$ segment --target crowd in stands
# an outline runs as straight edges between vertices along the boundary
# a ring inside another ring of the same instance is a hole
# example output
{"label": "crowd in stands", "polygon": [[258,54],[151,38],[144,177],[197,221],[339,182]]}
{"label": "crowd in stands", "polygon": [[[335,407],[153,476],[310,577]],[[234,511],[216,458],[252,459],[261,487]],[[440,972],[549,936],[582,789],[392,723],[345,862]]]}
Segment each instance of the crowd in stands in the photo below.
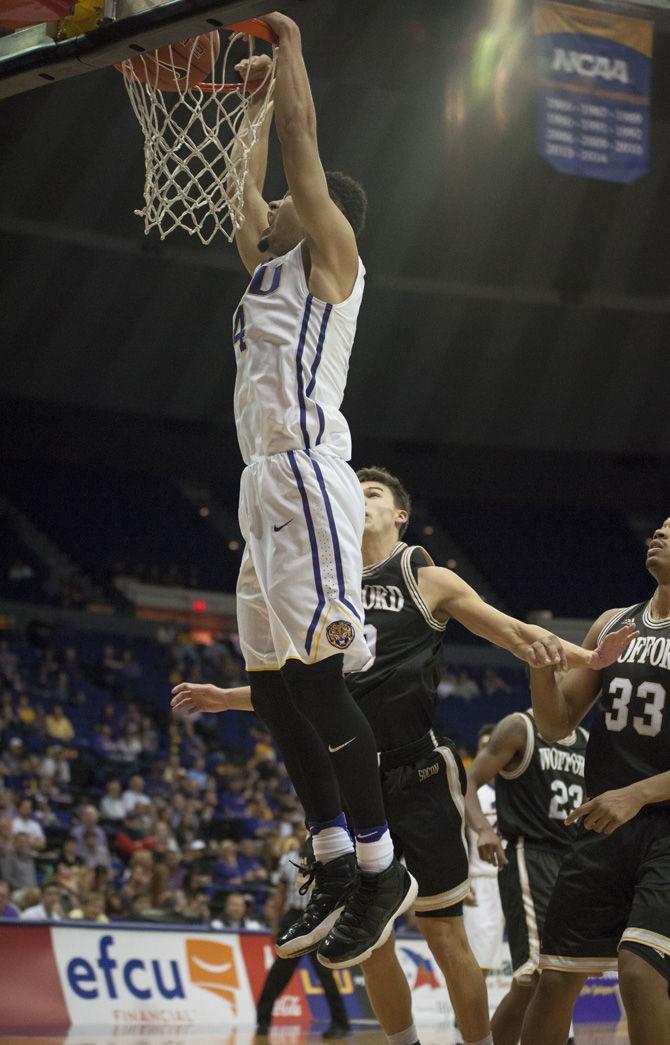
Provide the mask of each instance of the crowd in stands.
{"label": "crowd in stands", "polygon": [[[295,848],[304,815],[270,737],[255,717],[242,712],[180,718],[169,714],[170,687],[185,679],[229,686],[245,684],[243,665],[234,633],[205,646],[164,626],[153,640],[111,640],[96,634],[72,633],[36,621],[25,632],[0,638],[0,918],[134,920],[252,928],[268,926],[279,859],[285,850]],[[445,667],[438,701],[438,725],[460,741],[463,757],[469,754],[467,740],[456,729],[472,711],[474,731],[483,718],[475,706],[501,701],[499,717],[510,709],[504,703],[515,698],[522,707],[528,698],[492,668],[479,673]]]}

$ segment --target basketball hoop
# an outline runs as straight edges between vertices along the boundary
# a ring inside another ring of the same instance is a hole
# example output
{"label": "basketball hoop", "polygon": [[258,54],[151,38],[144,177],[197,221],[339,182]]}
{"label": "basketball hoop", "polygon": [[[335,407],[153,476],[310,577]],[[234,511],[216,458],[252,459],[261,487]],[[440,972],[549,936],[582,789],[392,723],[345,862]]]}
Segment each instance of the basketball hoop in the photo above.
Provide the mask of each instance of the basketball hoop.
{"label": "basketball hoop", "polygon": [[[267,25],[258,18],[224,27],[233,33],[224,50],[217,31],[124,60],[117,68],[122,72],[132,107],[143,131],[145,167],[144,207],[134,213],[143,218],[145,235],[157,228],[162,240],[179,227],[206,245],[220,232],[230,242],[243,223],[243,193],[249,165],[249,156],[268,113],[273,91],[276,69],[276,51],[273,45],[271,64],[263,82],[249,82],[249,71],[243,82],[232,82],[232,50],[244,38],[252,56],[256,37],[276,45],[277,39]],[[260,98],[260,104],[250,108]]]}

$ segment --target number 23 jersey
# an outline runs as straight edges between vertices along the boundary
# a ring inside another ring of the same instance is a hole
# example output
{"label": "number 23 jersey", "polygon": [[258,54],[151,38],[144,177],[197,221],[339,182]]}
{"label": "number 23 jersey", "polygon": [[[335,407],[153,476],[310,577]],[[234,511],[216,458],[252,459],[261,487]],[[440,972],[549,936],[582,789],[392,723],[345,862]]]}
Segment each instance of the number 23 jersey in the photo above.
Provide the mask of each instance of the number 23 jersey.
{"label": "number 23 jersey", "polygon": [[667,706],[670,695],[670,620],[652,621],[649,603],[641,603],[621,611],[603,630],[599,639],[623,626],[625,619],[633,620],[640,634],[631,640],[616,662],[601,672],[602,687],[596,716],[592,726],[586,757],[586,784],[589,797],[594,797],[605,791],[627,786],[635,782],[670,770],[670,711]]}
{"label": "number 23 jersey", "polygon": [[568,737],[556,742],[546,741],[537,730],[532,710],[518,713],[526,729],[526,743],[520,763],[509,771],[502,770],[496,775],[495,788],[499,831],[504,838],[513,843],[522,836],[527,842],[539,845],[564,846],[570,845],[579,830],[576,824],[566,828],[564,822],[568,814],[582,803],[584,796],[584,770],[588,733],[581,726]]}

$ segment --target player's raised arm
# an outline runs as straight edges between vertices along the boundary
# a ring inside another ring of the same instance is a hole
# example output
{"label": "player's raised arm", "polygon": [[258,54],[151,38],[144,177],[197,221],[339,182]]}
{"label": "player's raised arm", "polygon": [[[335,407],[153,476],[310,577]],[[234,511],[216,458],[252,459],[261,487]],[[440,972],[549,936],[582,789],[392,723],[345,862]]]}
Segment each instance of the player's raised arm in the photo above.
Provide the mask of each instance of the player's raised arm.
{"label": "player's raised arm", "polygon": [[[244,220],[242,227],[235,231],[235,241],[241,260],[251,275],[266,255],[259,245],[262,235],[268,224],[268,205],[262,196],[267,167],[269,135],[272,121],[273,107],[271,103],[265,118],[256,131],[256,141],[249,151],[247,173],[244,184],[243,208]],[[234,147],[232,159],[235,163],[235,153],[246,146],[256,117],[263,104],[270,75],[271,61],[267,55],[257,55],[240,62],[235,68],[245,82],[259,85],[252,95],[248,112]]]}
{"label": "player's raised arm", "polygon": [[331,198],[318,149],[315,110],[302,52],[300,31],[296,23],[282,14],[274,13],[263,17],[279,38],[277,71],[274,95],[275,126],[281,143],[283,163],[290,194],[305,232],[310,256],[309,289],[320,299],[336,304],[348,298],[353,288],[358,270],[358,251],[354,231],[348,220]]}
{"label": "player's raised arm", "polygon": [[492,783],[501,769],[514,768],[515,761],[520,761],[524,753],[527,741],[527,731],[523,721],[523,716],[512,714],[507,716],[498,723],[492,733],[489,742],[476,756],[467,770],[468,781],[477,789],[484,784]]}
{"label": "player's raised arm", "polygon": [[234,710],[253,711],[250,686],[222,688],[209,684],[196,684],[184,682],[172,688],[172,694],[171,707],[174,712],[188,716],[201,712],[216,713],[228,710]]}
{"label": "player's raised arm", "polygon": [[594,672],[614,661],[637,631],[629,625],[607,636],[601,646],[594,645],[584,648],[561,639],[545,629],[523,622],[500,611],[486,603],[468,584],[451,571],[438,567],[433,566],[420,568],[419,579],[421,592],[438,619],[446,620],[452,617],[473,633],[511,652],[534,668],[587,668]]}
{"label": "player's raised arm", "polygon": [[[558,740],[568,735],[577,727],[597,698],[601,687],[600,672],[581,667],[576,668],[557,678],[552,667],[531,668],[530,677],[532,702],[538,729],[548,741]],[[586,650],[596,650],[600,633],[620,610],[609,610],[600,616],[589,629],[583,644]],[[626,643],[637,635],[635,629],[628,626]]]}

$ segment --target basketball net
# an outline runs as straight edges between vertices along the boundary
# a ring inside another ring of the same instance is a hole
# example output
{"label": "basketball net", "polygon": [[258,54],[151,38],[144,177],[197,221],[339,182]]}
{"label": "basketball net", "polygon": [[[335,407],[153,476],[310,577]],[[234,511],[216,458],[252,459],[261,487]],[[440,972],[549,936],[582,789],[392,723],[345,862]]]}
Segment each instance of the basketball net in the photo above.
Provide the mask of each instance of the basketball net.
{"label": "basketball net", "polygon": [[[205,246],[220,232],[230,242],[244,221],[243,204],[244,186],[248,173],[250,152],[257,140],[271,103],[276,71],[276,51],[273,47],[272,65],[259,91],[267,89],[261,104],[251,107],[257,86],[245,81],[237,85],[226,83],[227,78],[232,80],[231,50],[246,34],[234,33],[216,64],[215,74],[221,82],[187,86],[197,38],[193,40],[186,73],[170,59],[175,81],[175,90],[163,91],[154,86],[147,62],[142,82],[133,72],[142,55],[124,61],[120,66],[131,104],[143,132],[145,168],[144,207],[134,213],[143,218],[145,235],[157,228],[162,240],[178,228],[197,236]],[[248,35],[249,54],[253,54],[253,37]]]}

